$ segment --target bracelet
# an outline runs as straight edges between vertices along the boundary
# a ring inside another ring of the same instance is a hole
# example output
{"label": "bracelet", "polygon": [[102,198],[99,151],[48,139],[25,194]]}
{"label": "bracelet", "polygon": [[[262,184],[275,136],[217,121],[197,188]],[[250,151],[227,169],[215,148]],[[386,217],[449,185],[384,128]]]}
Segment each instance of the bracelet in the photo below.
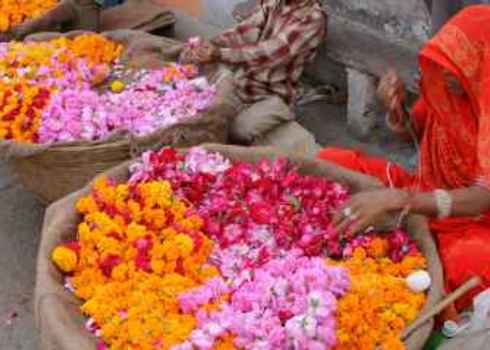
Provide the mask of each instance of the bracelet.
{"label": "bracelet", "polygon": [[443,219],[447,218],[451,215],[452,211],[452,207],[453,201],[451,196],[449,192],[441,189],[438,189],[434,191],[434,197],[435,197],[438,214],[438,219]]}

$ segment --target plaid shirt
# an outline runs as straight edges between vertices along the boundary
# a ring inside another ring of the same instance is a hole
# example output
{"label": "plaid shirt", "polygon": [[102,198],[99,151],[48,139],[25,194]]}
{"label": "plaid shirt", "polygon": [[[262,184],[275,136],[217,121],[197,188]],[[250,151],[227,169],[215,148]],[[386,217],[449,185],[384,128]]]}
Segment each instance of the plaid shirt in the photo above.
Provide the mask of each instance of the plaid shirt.
{"label": "plaid shirt", "polygon": [[305,65],[315,57],[317,48],[326,37],[326,25],[327,17],[320,4],[315,0],[296,0],[286,5],[284,0],[265,0],[258,7],[255,13],[234,28],[224,32],[212,40],[220,48],[221,58],[223,62],[239,66],[234,77],[238,95],[244,103],[252,103],[273,95],[277,95],[290,105],[295,104],[299,80]]}

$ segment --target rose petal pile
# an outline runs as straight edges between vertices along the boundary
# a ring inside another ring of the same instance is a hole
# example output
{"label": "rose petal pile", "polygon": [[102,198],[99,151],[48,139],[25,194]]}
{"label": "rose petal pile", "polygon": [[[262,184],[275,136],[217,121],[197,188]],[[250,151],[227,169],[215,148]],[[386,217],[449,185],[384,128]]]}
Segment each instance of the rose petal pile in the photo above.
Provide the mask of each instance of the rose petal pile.
{"label": "rose petal pile", "polygon": [[57,0],[31,0],[27,1],[23,0],[2,0],[0,3],[0,33],[5,32],[22,23],[25,21],[36,18],[41,16],[49,10],[55,7],[58,2]]}
{"label": "rose petal pile", "polygon": [[[10,123],[12,117],[1,118],[0,138],[34,142],[45,144],[83,140],[91,141],[105,139],[117,132],[129,132],[139,137],[170,126],[187,119],[195,118],[199,113],[204,111],[213,103],[215,96],[215,88],[209,84],[205,78],[199,77],[196,67],[189,65],[170,64],[162,69],[134,71],[117,62],[123,50],[121,46],[99,35],[87,34],[71,39],[61,38],[46,42],[12,43],[0,44],[0,73],[3,77],[3,83],[11,87],[21,84],[47,90],[50,96],[40,108],[41,119],[36,112],[36,121],[20,135],[16,129],[18,124]],[[23,106],[13,103],[6,113],[14,114],[13,118],[24,121],[24,116],[13,113],[18,110],[22,113]],[[16,100],[24,101],[23,90],[16,91]],[[100,84],[108,82],[108,88],[103,88]]]}
{"label": "rose petal pile", "polygon": [[210,281],[203,287],[182,294],[179,298],[181,310],[197,314],[198,326],[192,333],[189,340],[175,349],[183,350],[195,347],[202,349],[212,349],[216,339],[225,334],[235,334],[235,345],[241,349],[285,349],[320,350],[332,348],[336,343],[335,327],[336,299],[344,294],[351,283],[346,269],[328,267],[322,258],[307,258],[299,251],[292,250],[281,257],[273,259],[254,271],[254,276],[237,288],[232,294],[230,301],[214,312],[207,312],[199,308],[210,302],[209,296],[216,299],[231,291],[225,281]]}
{"label": "rose petal pile", "polygon": [[348,191],[338,184],[317,176],[302,175],[286,160],[264,160],[256,164],[231,160],[198,147],[181,154],[169,147],[157,152],[148,152],[131,169],[132,175],[129,182],[117,185],[105,179],[97,181],[91,194],[78,202],[77,209],[83,216],[76,241],[61,244],[53,251],[52,260],[67,276],[67,288],[85,301],[81,311],[89,317],[87,328],[100,339],[99,349],[170,349],[174,350],[249,349],[373,349],[379,346],[383,349],[401,349],[400,333],[416,316],[425,302],[425,294],[412,292],[403,281],[409,273],[425,268],[425,260],[407,233],[399,230],[383,236],[372,233],[358,237],[341,237],[331,225],[332,214],[349,196]]}
{"label": "rose petal pile", "polygon": [[[145,71],[138,75],[138,79],[119,92],[108,91],[101,94],[89,87],[78,89],[68,88],[55,95],[43,112],[41,126],[39,130],[39,138],[41,143],[65,142],[80,140],[97,140],[106,138],[116,131],[128,131],[137,136],[143,136],[159,129],[171,126],[183,120],[193,118],[206,109],[212,104],[216,90],[205,81],[204,86],[197,80],[192,79],[197,75],[197,71],[191,66],[172,65],[161,70]],[[176,78],[166,83],[172,76]],[[180,72],[177,76],[175,71]]]}

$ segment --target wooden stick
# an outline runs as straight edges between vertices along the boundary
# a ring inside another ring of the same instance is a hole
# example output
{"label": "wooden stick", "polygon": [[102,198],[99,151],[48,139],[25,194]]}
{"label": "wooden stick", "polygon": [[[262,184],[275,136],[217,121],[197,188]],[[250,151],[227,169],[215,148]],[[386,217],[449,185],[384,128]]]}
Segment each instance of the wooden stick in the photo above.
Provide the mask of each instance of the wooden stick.
{"label": "wooden stick", "polygon": [[429,320],[438,314],[447,307],[453,303],[462,296],[482,283],[480,277],[473,277],[445,298],[438,303],[427,312],[423,315],[422,315],[408,327],[405,330],[402,334],[401,338],[404,340],[412,333]]}

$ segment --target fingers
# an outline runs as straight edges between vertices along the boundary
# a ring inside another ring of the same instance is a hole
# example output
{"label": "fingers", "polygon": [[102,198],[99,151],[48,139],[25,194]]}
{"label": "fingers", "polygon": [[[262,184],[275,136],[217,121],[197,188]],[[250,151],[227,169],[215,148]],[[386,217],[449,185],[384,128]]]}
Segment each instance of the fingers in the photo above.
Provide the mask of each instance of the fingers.
{"label": "fingers", "polygon": [[350,218],[346,217],[344,217],[335,227],[340,235],[341,234],[347,233],[346,232],[349,226],[352,222]]}
{"label": "fingers", "polygon": [[343,208],[334,215],[332,222],[333,225],[340,233],[344,233],[349,226],[359,218],[360,214],[360,209],[355,198],[354,198],[346,204]]}
{"label": "fingers", "polygon": [[347,236],[352,236],[365,231],[366,229],[369,225],[368,220],[364,219],[360,219],[362,220],[357,220],[352,222],[352,224],[348,226],[346,231],[345,232]]}
{"label": "fingers", "polygon": [[341,211],[334,213],[334,215],[332,221],[332,223],[334,227],[338,227],[341,222],[345,219],[345,217]]}

